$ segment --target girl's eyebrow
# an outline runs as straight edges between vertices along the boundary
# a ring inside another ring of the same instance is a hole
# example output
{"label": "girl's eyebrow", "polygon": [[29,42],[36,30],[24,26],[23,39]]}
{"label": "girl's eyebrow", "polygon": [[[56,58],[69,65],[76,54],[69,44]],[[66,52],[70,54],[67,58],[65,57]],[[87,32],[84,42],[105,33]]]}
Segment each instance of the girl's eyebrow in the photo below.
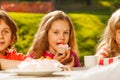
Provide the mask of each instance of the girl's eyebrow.
{"label": "girl's eyebrow", "polygon": [[63,30],[66,31],[71,31],[69,29],[67,30]]}
{"label": "girl's eyebrow", "polygon": [[9,30],[7,31],[11,31],[11,29],[7,28],[3,28],[2,31]]}
{"label": "girl's eyebrow", "polygon": [[70,29],[65,30],[68,31],[70,31]]}
{"label": "girl's eyebrow", "polygon": [[10,28],[9,28],[3,28],[3,30],[7,30],[5,29],[10,30]]}

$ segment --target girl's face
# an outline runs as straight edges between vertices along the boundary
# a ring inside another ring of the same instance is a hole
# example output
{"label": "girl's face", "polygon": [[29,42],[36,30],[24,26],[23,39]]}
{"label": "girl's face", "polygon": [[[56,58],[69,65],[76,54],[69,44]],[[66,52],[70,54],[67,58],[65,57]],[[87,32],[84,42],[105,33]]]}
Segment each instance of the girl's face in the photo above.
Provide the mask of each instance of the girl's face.
{"label": "girl's face", "polygon": [[48,37],[49,47],[49,51],[53,53],[54,54],[55,54],[57,49],[57,45],[60,43],[68,44],[70,33],[70,28],[68,22],[64,20],[58,20],[54,21],[51,25],[51,27],[48,32]]}
{"label": "girl's face", "polygon": [[5,51],[7,47],[11,44],[11,37],[12,35],[11,30],[7,24],[2,20],[0,20],[0,53]]}
{"label": "girl's face", "polygon": [[117,29],[116,32],[116,41],[119,47],[120,47],[120,29]]}

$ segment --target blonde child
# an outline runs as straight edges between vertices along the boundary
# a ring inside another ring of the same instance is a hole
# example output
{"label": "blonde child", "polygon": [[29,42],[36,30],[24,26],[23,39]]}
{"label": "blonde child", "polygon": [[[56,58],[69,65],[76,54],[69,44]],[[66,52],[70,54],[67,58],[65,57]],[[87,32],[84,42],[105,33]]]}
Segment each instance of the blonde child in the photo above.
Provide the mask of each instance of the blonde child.
{"label": "blonde child", "polygon": [[23,60],[27,57],[25,55],[19,54],[18,54],[14,48],[14,44],[16,43],[17,39],[17,27],[15,23],[12,19],[5,11],[1,10],[0,11],[0,58],[8,59],[13,60]]}
{"label": "blonde child", "polygon": [[97,56],[99,60],[99,64],[102,65],[109,64],[119,59],[119,57],[118,57],[120,54],[120,9],[119,9],[115,11],[112,15],[108,21],[108,23],[100,40],[100,42],[97,48],[97,51],[96,56]]}
{"label": "blonde child", "polygon": [[32,45],[29,50],[27,55],[33,58],[37,59],[41,57],[41,56],[48,57],[52,58],[53,59],[57,60],[63,64],[67,66],[73,67],[77,67],[81,66],[80,63],[79,59],[78,58],[76,53],[78,53],[78,51],[75,38],[74,29],[73,24],[70,19],[63,11],[57,10],[52,12],[51,12],[44,16],[41,21],[39,28],[36,34]]}

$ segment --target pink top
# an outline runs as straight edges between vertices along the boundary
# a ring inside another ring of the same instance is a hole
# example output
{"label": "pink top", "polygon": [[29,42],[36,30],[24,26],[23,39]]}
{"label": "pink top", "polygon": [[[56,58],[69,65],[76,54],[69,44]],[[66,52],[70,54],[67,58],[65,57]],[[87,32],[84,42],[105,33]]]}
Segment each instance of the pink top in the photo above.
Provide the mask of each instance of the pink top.
{"label": "pink top", "polygon": [[[71,54],[74,58],[74,67],[81,67],[80,61],[79,60],[75,52],[71,51]],[[46,58],[47,56],[50,57],[52,60],[54,57],[54,55],[47,51],[42,55]]]}

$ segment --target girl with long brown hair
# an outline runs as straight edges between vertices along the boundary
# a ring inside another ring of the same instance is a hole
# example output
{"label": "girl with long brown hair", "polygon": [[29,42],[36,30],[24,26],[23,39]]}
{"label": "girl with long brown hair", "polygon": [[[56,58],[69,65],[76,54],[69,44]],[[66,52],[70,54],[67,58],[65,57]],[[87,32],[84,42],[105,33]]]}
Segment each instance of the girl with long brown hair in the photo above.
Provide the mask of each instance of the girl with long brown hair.
{"label": "girl with long brown hair", "polygon": [[42,19],[40,23],[40,24],[39,28],[35,36],[33,43],[28,52],[28,56],[29,56],[36,59],[40,58],[41,56],[48,57],[48,56],[53,59],[60,61],[62,64],[67,65],[73,67],[78,67],[80,66],[80,62],[77,56],[78,52],[76,41],[75,39],[74,28],[73,24],[71,20],[63,11],[57,10],[52,12],[51,12],[45,15]]}

